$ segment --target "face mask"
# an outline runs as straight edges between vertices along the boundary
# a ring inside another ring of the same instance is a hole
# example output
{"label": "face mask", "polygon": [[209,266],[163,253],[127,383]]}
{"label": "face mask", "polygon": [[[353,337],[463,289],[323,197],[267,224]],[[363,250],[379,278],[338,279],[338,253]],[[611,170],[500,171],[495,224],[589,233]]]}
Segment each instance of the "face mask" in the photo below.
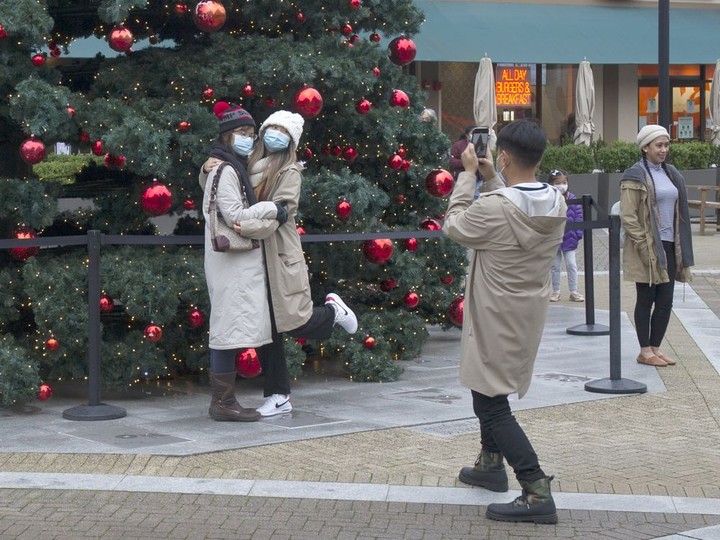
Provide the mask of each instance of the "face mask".
{"label": "face mask", "polygon": [[568,186],[567,184],[559,184],[554,186],[560,193],[564,194],[567,192]]}
{"label": "face mask", "polygon": [[267,129],[263,137],[263,141],[266,148],[269,152],[276,152],[288,148],[290,141],[290,137],[279,131],[271,129]]}
{"label": "face mask", "polygon": [[235,152],[239,155],[245,157],[249,154],[252,149],[254,140],[250,137],[234,134],[232,146]]}

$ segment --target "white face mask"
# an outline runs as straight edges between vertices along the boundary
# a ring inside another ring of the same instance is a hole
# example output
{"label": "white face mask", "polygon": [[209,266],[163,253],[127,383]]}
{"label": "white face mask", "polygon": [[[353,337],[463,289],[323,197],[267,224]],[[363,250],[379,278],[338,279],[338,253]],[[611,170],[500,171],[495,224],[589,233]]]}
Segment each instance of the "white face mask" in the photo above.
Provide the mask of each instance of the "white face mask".
{"label": "white face mask", "polygon": [[568,186],[567,184],[559,184],[554,186],[560,193],[564,194],[567,192]]}

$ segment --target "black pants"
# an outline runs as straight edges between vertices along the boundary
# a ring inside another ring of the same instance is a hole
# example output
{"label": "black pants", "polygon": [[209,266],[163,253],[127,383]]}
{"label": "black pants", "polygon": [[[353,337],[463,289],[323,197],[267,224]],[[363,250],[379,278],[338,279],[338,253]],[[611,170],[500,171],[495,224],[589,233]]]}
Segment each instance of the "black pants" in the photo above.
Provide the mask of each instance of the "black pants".
{"label": "black pants", "polygon": [[670,281],[662,284],[652,285],[645,283],[636,283],[636,291],[637,297],[634,312],[634,319],[637,336],[640,347],[660,347],[668,326],[672,310],[676,270],[675,243],[662,241],[667,261],[667,269]]}
{"label": "black pants", "polygon": [[513,469],[518,480],[527,481],[533,481],[546,476],[540,467],[537,456],[525,433],[512,414],[507,395],[489,397],[472,390],[474,412],[480,421],[481,443],[486,452],[501,453]]}
{"label": "black pants", "polygon": [[[284,342],[283,335],[277,331],[271,301],[270,306],[272,330],[272,342],[257,349],[264,376],[264,398],[274,394],[290,395],[290,379],[284,349]],[[286,333],[294,338],[315,339],[328,339],[332,332],[335,316],[335,311],[333,307],[326,305],[314,307],[311,317],[304,325]]]}

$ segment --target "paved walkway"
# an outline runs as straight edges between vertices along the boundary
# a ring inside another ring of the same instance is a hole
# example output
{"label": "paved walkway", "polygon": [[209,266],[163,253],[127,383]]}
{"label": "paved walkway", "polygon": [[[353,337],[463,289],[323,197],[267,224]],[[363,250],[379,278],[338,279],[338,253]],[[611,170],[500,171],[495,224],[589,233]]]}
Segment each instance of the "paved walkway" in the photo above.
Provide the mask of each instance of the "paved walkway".
{"label": "paved walkway", "polygon": [[[350,384],[331,361],[318,361],[294,384],[294,413],[252,424],[214,423],[207,419],[208,387],[189,384],[145,388],[134,396],[103,396],[103,401],[127,409],[127,417],[98,423],[63,420],[62,411],[83,402],[83,388],[57,387],[50,402],[36,402],[22,411],[0,409],[0,538],[55,539],[101,538],[396,539],[543,538],[720,539],[720,236],[695,236],[696,278],[691,287],[678,286],[674,312],[664,347],[679,360],[676,367],[654,368],[635,364],[637,348],[632,325],[625,312],[622,317],[622,377],[647,384],[648,393],[636,395],[597,394],[584,391],[584,382],[609,376],[608,336],[572,336],[565,329],[585,322],[585,306],[563,302],[551,307],[530,393],[512,405],[538,451],[544,469],[556,477],[553,488],[560,515],[559,525],[503,524],[484,519],[487,503],[510,500],[520,492],[513,479],[510,493],[498,494],[467,487],[455,479],[459,468],[472,463],[480,447],[468,391],[457,384],[458,332],[433,332],[421,358],[405,363],[406,372],[396,384]],[[607,324],[607,282],[604,232],[595,231],[595,278],[596,324]],[[260,380],[238,382],[238,391],[246,405],[260,401]],[[631,310],[635,299],[632,284],[622,284],[622,307]]]}

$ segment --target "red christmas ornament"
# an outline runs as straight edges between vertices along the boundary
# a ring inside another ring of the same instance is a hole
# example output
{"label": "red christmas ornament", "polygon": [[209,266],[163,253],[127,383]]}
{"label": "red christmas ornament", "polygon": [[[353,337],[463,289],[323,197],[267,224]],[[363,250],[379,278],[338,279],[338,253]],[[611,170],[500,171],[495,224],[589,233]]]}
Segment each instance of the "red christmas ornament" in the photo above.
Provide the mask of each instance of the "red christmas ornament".
{"label": "red christmas ornament", "polygon": [[350,8],[353,9],[359,9],[361,6],[361,0],[350,0],[349,3]]}
{"label": "red christmas ornament", "polygon": [[414,309],[419,303],[419,296],[413,290],[404,295],[403,300],[404,303],[408,309]]}
{"label": "red christmas ornament", "polygon": [[142,195],[141,200],[142,207],[145,212],[153,216],[158,216],[166,213],[170,208],[172,204],[172,195],[169,189],[163,184],[154,179],[152,185],[145,189]]}
{"label": "red christmas ornament", "polygon": [[56,351],[59,349],[60,345],[58,340],[55,337],[51,337],[46,340],[45,344],[45,348],[49,351]]}
{"label": "red christmas ornament", "polygon": [[174,9],[176,14],[181,16],[187,13],[189,9],[186,3],[176,3]]}
{"label": "red christmas ornament", "polygon": [[89,135],[85,132],[81,132],[80,135],[80,141],[84,143],[86,143],[90,141],[90,139]]}
{"label": "red christmas ornament", "polygon": [[348,218],[351,212],[352,208],[351,204],[346,200],[342,200],[337,204],[336,209],[336,213],[338,217],[342,220],[344,220]]}
{"label": "red christmas ornament", "polygon": [[111,49],[118,52],[127,53],[131,48],[134,41],[134,36],[132,32],[124,26],[120,25],[112,29],[108,37],[108,43]]}
{"label": "red christmas ornament", "polygon": [[191,127],[191,123],[186,121],[182,121],[178,122],[177,127],[178,131],[183,133],[187,132],[190,128]]}
{"label": "red christmas ornament", "polygon": [[393,169],[400,169],[402,166],[403,160],[398,154],[393,154],[389,159],[388,161],[388,165]]}
{"label": "red christmas ornament", "polygon": [[301,226],[297,225],[299,226],[296,226],[296,230],[299,236],[305,235],[306,233],[305,229]]}
{"label": "red christmas ornament", "polygon": [[394,248],[392,240],[388,239],[374,239],[365,241],[363,245],[363,251],[364,255],[369,262],[377,264],[383,264],[391,258]]}
{"label": "red christmas ornament", "polygon": [[183,205],[185,209],[186,210],[190,211],[195,209],[196,207],[194,199],[193,199],[189,197],[184,200]]}
{"label": "red christmas ornament", "polygon": [[41,162],[46,157],[46,148],[43,142],[33,136],[22,142],[19,149],[22,160],[31,165]]}
{"label": "red christmas ornament", "polygon": [[432,171],[426,176],[425,185],[428,192],[435,197],[444,197],[448,195],[452,192],[454,185],[454,179],[451,173],[443,169],[439,168]]}
{"label": "red christmas ornament", "polygon": [[296,343],[302,347],[302,346],[306,345],[307,341],[307,339],[303,338],[296,338]]}
{"label": "red christmas ornament", "polygon": [[43,401],[50,399],[52,395],[52,389],[49,385],[45,384],[40,384],[37,395],[37,399]]}
{"label": "red christmas ornament", "polygon": [[249,83],[246,83],[242,90],[242,94],[247,97],[252,97],[255,93],[253,86]]}
{"label": "red christmas ornament", "polygon": [[236,370],[239,375],[246,378],[253,378],[259,375],[262,371],[262,370],[258,355],[254,348],[249,348],[239,352],[236,357]]}
{"label": "red christmas ornament", "polygon": [[441,224],[436,220],[432,218],[427,218],[420,223],[420,229],[435,231],[443,229],[442,228]]}
{"label": "red christmas ornament", "polygon": [[297,92],[294,97],[294,106],[297,112],[306,118],[311,118],[317,116],[321,111],[323,104],[323,99],[320,93],[314,88],[306,86]]}
{"label": "red christmas ornament", "polygon": [[405,92],[401,90],[395,89],[392,92],[390,100],[390,105],[395,107],[406,108],[410,107],[410,102],[409,98]]}
{"label": "red christmas ornament", "polygon": [[418,246],[418,240],[415,238],[409,238],[404,240],[403,245],[403,246],[407,251],[414,252],[417,250]]}
{"label": "red christmas ornament", "polygon": [[339,145],[334,145],[331,149],[331,153],[335,156],[339,156],[342,152],[342,147]]}
{"label": "red christmas ornament", "polygon": [[314,154],[311,148],[309,147],[305,147],[303,151],[303,154],[306,159],[312,159],[314,156]]}
{"label": "red christmas ornament", "polygon": [[353,33],[353,29],[351,25],[346,23],[341,28],[341,33],[344,35],[348,36]]}
{"label": "red christmas ornament", "polygon": [[0,39],[5,39],[7,36],[8,35],[4,28],[2,24],[0,24]]}
{"label": "red christmas ornament", "polygon": [[207,87],[203,90],[202,95],[203,99],[208,100],[212,100],[214,97],[214,89],[210,87]]}
{"label": "red christmas ornament", "polygon": [[381,39],[381,36],[376,32],[370,33],[369,40],[374,43],[379,43]]}
{"label": "red christmas ornament", "polygon": [[270,108],[274,108],[276,107],[276,103],[273,97],[268,97],[264,99],[264,103],[266,107]]}
{"label": "red christmas ornament", "polygon": [[344,149],[342,154],[344,159],[347,161],[351,162],[355,160],[357,158],[358,154],[357,150],[353,147],[349,146]]}
{"label": "red christmas ornament", "polygon": [[448,310],[448,316],[451,322],[457,326],[462,327],[463,322],[464,304],[464,296],[461,295],[453,300],[450,304]]}
{"label": "red christmas ornament", "polygon": [[402,160],[402,162],[400,168],[403,171],[408,171],[411,165],[411,161],[407,160]]}
{"label": "red christmas ornament", "polygon": [[368,100],[363,98],[357,102],[355,106],[356,111],[360,114],[365,115],[369,113],[372,107],[372,103]]}
{"label": "red christmas ornament", "polygon": [[401,157],[404,159],[405,158],[406,158],[408,152],[406,148],[402,145],[400,145],[396,153]]}
{"label": "red christmas ornament", "polygon": [[210,33],[220,30],[226,21],[226,11],[222,3],[212,0],[203,0],[196,5],[193,16],[196,26],[202,31]]}
{"label": "red christmas ornament", "polygon": [[408,64],[413,61],[416,55],[417,51],[415,44],[412,40],[404,36],[399,36],[391,41],[388,47],[389,55],[391,62],[399,66],[403,66]]}
{"label": "red christmas ornament", "polygon": [[352,46],[357,43],[360,39],[359,35],[355,34],[354,34],[348,38],[348,43],[351,47]]}
{"label": "red christmas ornament", "polygon": [[109,168],[120,169],[124,167],[126,159],[123,155],[116,156],[109,153],[106,153],[103,161],[105,166]]}
{"label": "red christmas ornament", "polygon": [[105,155],[104,154],[102,140],[96,140],[92,145],[91,150],[94,155],[99,156]]}
{"label": "red christmas ornament", "polygon": [[305,21],[305,17],[303,13],[302,12],[298,12],[296,16],[296,20],[298,23],[302,23]]}
{"label": "red christmas ornament", "polygon": [[113,311],[115,306],[113,298],[106,294],[101,296],[99,301],[100,305],[100,313],[109,313]]}
{"label": "red christmas ornament", "polygon": [[363,346],[370,350],[374,349],[376,344],[376,340],[375,338],[371,336],[367,336],[363,341]]}
{"label": "red christmas ornament", "polygon": [[187,319],[188,325],[192,328],[196,329],[202,326],[204,322],[204,315],[198,308],[194,308],[188,312]]}
{"label": "red christmas ornament", "polygon": [[373,68],[373,73],[376,78],[380,78],[379,77],[381,73],[380,69],[378,67],[374,67],[376,68]]}
{"label": "red christmas ornament", "polygon": [[448,285],[453,283],[454,281],[454,277],[451,275],[447,275],[442,277],[441,276],[440,280],[442,283]]}
{"label": "red christmas ornament", "polygon": [[56,48],[50,50],[50,56],[54,58],[61,56],[62,51],[58,48]]}
{"label": "red christmas ornament", "polygon": [[397,282],[393,279],[386,279],[381,282],[380,287],[383,292],[389,292],[393,289],[397,287]]}
{"label": "red christmas ornament", "polygon": [[398,204],[402,204],[405,202],[406,198],[407,197],[403,194],[398,194],[395,198],[395,202]]}
{"label": "red christmas ornament", "polygon": [[160,326],[151,323],[145,328],[144,333],[146,338],[151,342],[155,343],[161,340],[163,332]]}
{"label": "red christmas ornament", "polygon": [[67,111],[70,117],[70,118],[74,118],[76,115],[76,110],[72,107],[68,105],[66,108]]}
{"label": "red christmas ornament", "polygon": [[32,56],[31,60],[34,66],[37,67],[41,67],[45,65],[46,61],[46,57],[44,54],[38,53]]}

